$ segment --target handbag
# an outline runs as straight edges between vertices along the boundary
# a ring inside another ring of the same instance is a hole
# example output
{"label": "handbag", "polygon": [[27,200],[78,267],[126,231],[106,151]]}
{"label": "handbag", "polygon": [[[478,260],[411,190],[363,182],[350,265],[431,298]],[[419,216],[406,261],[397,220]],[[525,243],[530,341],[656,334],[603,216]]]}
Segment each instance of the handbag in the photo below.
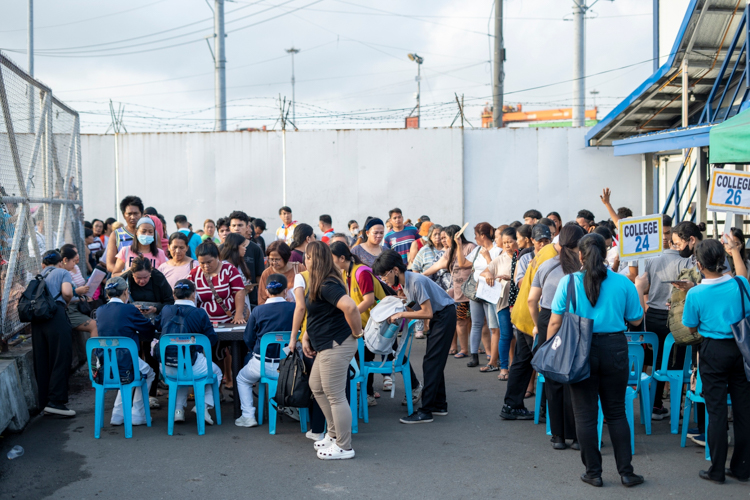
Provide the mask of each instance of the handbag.
{"label": "handbag", "polygon": [[739,278],[735,277],[741,292],[740,297],[742,305],[742,319],[736,323],[731,325],[733,335],[737,345],[742,355],[745,374],[748,381],[750,381],[750,318],[747,317],[744,299],[746,296],[750,301],[750,296],[744,284]]}
{"label": "handbag", "polygon": [[481,251],[481,247],[477,245],[477,252],[472,262],[472,268],[471,273],[464,283],[461,286],[462,294],[471,300],[476,301],[477,289],[477,282],[474,277],[474,266],[475,262],[479,255]]}
{"label": "handbag", "polygon": [[280,361],[279,368],[279,374],[276,393],[274,400],[279,408],[305,408],[309,405],[312,394],[309,386],[308,375],[303,361],[298,350],[294,348],[285,359]]}
{"label": "handbag", "polygon": [[590,369],[589,358],[593,333],[593,320],[582,317],[570,312],[570,306],[573,305],[573,311],[576,311],[576,296],[574,278],[571,274],[568,283],[566,308],[559,331],[539,348],[532,360],[532,365],[536,371],[543,374],[545,378],[564,384],[571,384],[587,379],[590,375]]}
{"label": "handbag", "polygon": [[224,305],[224,300],[218,294],[212,282],[212,278],[204,274],[204,279],[208,284],[213,296],[214,300],[228,317],[232,318],[233,315],[231,313]]}

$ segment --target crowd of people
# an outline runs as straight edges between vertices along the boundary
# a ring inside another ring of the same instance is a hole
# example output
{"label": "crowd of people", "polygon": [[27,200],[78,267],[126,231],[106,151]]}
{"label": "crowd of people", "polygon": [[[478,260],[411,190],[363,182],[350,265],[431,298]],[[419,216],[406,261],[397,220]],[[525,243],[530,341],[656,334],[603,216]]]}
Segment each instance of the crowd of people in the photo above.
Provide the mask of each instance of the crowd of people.
{"label": "crowd of people", "polygon": [[[700,368],[708,417],[708,436],[703,435],[703,410],[698,410],[698,429],[689,429],[693,441],[710,445],[712,466],[699,477],[721,483],[728,476],[746,482],[750,476],[750,387],[731,328],[750,310],[747,257],[743,232],[734,227],[720,240],[703,238],[704,226],[663,216],[664,253],[646,261],[619,262],[617,223],[633,215],[628,208],[613,209],[609,188],[600,196],[609,218],[598,221],[590,210],[581,210],[568,223],[556,212],[525,211],[521,220],[494,225],[487,221],[473,225],[473,243],[459,225],[433,223],[427,215],[411,221],[396,207],[386,217],[347,222],[348,233],[335,232],[331,215],[320,215],[317,234],[312,226],[294,219],[291,207],[279,208],[280,227],[268,239],[266,222],[238,210],[194,228],[184,215],[176,215],[172,234],[164,217],[133,195],[119,203],[123,223],[111,219],[86,222],[86,267],[107,273],[108,279],[92,294],[81,275],[78,251],[71,245],[43,253],[43,276],[58,305],[53,320],[33,327],[35,365],[41,403],[47,413],[75,416],[67,406],[67,374],[87,360],[82,346],[89,336],[125,335],[134,339],[141,349],[138,371],[148,380],[150,406],[157,406],[158,375],[176,369],[173,353],[160,360],[158,334],[172,332],[179,323],[217,343],[217,324],[246,325],[244,338],[249,357],[234,381],[231,375],[231,355],[221,345],[210,354],[194,348],[191,359],[197,372],[213,371],[227,389],[237,384],[243,415],[234,422],[239,427],[257,426],[253,390],[264,363],[266,373],[277,374],[281,355],[276,347],[260,353],[261,337],[270,332],[291,331],[290,350],[299,350],[309,372],[311,429],[308,434],[320,459],[354,458],[351,433],[352,417],[347,398],[348,368],[375,305],[387,295],[399,295],[410,307],[389,317],[390,323],[417,320],[414,338],[426,340],[421,370],[411,368],[412,400],[417,410],[401,419],[403,424],[422,424],[449,413],[444,371],[448,358],[462,359],[478,373],[495,373],[504,384],[502,420],[533,420],[524,400],[534,396],[536,378],[530,361],[539,347],[559,331],[566,311],[593,321],[589,378],[566,385],[546,380],[541,415],[548,413],[553,449],[579,449],[585,468],[582,481],[601,487],[602,464],[597,431],[599,403],[608,427],[622,484],[630,487],[644,482],[631,465],[630,429],[626,418],[625,399],[629,370],[626,331],[652,331],[660,341],[657,357],[646,355],[646,366],[659,367],[667,354],[670,368],[681,369],[686,357],[685,345],[664,354],[664,343],[676,323],[702,340],[688,362]],[[727,469],[727,393],[732,397],[735,443],[731,465]],[[649,419],[670,418],[663,402],[664,384],[659,382]],[[136,394],[131,417],[135,425],[145,422],[146,395]],[[380,396],[371,375],[366,383],[367,405],[376,407]],[[188,389],[179,393],[174,421],[184,421]],[[486,286],[500,289],[498,301],[488,302],[476,291]],[[118,396],[110,423],[123,424],[122,403]],[[205,421],[211,425],[215,401],[207,390]],[[394,378],[383,376],[382,391],[392,390]],[[674,385],[669,398],[684,397]],[[366,349],[366,362],[377,356]]]}

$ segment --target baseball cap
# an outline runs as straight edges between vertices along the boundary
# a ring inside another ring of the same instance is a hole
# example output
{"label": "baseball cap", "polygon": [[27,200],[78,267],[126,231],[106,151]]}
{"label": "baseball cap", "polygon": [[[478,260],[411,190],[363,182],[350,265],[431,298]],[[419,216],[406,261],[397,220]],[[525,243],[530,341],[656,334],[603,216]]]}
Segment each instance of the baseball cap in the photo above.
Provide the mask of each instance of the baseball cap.
{"label": "baseball cap", "polygon": [[424,237],[428,235],[430,227],[434,224],[433,223],[429,221],[424,221],[420,226],[419,231],[419,235]]}
{"label": "baseball cap", "polygon": [[539,223],[534,226],[532,230],[532,238],[537,241],[545,239],[551,239],[551,232],[548,226],[544,224]]}

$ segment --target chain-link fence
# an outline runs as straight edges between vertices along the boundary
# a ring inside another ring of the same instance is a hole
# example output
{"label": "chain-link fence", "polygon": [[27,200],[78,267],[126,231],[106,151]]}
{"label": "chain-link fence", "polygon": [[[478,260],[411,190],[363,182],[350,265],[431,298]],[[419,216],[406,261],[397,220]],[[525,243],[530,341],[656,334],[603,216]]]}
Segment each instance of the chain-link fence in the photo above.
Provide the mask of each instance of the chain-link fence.
{"label": "chain-link fence", "polygon": [[67,242],[76,246],[81,257],[80,270],[86,276],[84,232],[82,210],[80,141],[78,113],[56,99],[49,88],[34,79],[0,53],[0,319],[1,323],[0,340],[9,338],[25,327],[18,319],[17,302],[29,282],[41,269],[41,257],[46,250],[60,247]]}

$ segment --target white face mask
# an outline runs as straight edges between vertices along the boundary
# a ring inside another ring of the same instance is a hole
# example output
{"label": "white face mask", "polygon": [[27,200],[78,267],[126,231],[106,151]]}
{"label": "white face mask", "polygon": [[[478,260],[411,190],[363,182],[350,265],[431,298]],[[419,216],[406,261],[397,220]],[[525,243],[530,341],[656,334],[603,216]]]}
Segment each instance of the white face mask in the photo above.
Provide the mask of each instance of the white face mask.
{"label": "white face mask", "polygon": [[357,236],[359,232],[359,228],[355,228],[357,229],[351,229],[350,232],[351,236]]}

